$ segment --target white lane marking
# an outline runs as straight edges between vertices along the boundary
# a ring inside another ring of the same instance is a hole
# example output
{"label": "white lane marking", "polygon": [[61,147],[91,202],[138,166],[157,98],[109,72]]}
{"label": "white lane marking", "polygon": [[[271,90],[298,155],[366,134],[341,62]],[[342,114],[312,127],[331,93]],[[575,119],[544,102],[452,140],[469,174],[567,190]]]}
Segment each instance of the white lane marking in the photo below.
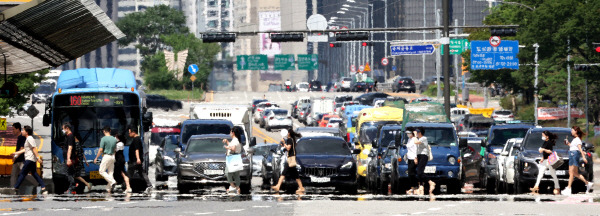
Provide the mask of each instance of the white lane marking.
{"label": "white lane marking", "polygon": [[440,208],[430,208],[427,210],[432,211],[436,211],[442,209]]}
{"label": "white lane marking", "polygon": [[125,202],[123,203],[118,203],[119,205],[123,205],[132,204],[139,203],[137,202]]}
{"label": "white lane marking", "polygon": [[103,208],[106,206],[88,206],[86,207],[81,207],[84,209],[94,209],[99,208]]}
{"label": "white lane marking", "polygon": [[60,209],[48,209],[51,211],[70,211],[71,209],[62,208]]}
{"label": "white lane marking", "polygon": [[215,214],[215,212],[207,212],[203,213],[195,213],[195,215],[204,215]]}
{"label": "white lane marking", "polygon": [[425,212],[414,212],[416,213],[412,213],[412,215],[417,215],[427,213]]}
{"label": "white lane marking", "polygon": [[12,212],[10,213],[6,213],[0,214],[1,215],[14,215],[23,214],[27,212]]}
{"label": "white lane marking", "polygon": [[272,206],[253,206],[253,208],[269,208]]}
{"label": "white lane marking", "polygon": [[278,203],[278,205],[290,205],[293,203]]}
{"label": "white lane marking", "polygon": [[226,210],[224,211],[231,212],[240,212],[246,209],[234,209],[232,210]]}
{"label": "white lane marking", "polygon": [[444,206],[448,207],[455,207],[457,205],[451,204],[449,204]]}

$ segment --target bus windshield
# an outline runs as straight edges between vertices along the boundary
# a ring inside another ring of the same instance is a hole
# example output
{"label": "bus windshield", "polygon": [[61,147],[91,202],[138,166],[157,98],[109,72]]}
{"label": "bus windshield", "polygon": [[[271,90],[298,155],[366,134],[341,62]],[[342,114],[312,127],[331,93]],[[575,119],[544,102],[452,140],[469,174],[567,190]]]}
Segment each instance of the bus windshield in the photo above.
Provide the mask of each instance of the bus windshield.
{"label": "bus windshield", "polygon": [[[110,126],[112,135],[121,134],[127,135],[129,125],[137,128],[139,133],[141,130],[141,113],[138,96],[134,94],[97,93],[95,94],[88,94],[58,95],[54,98],[53,119],[53,132],[52,137],[56,144],[60,146],[64,145],[65,135],[61,132],[63,123],[70,123],[73,127],[73,132],[77,140],[86,148],[99,147],[100,139],[104,136],[101,129],[106,126]],[[130,145],[131,139],[127,139],[126,145]]]}

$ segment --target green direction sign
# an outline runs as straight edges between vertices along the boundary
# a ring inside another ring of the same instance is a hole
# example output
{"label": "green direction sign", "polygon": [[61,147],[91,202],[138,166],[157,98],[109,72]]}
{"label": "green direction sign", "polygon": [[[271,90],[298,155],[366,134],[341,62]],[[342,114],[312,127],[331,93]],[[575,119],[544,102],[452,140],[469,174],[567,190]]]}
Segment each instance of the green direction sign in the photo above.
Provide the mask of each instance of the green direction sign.
{"label": "green direction sign", "polygon": [[[459,55],[466,50],[470,49],[470,43],[468,39],[450,39],[450,45],[449,43],[450,50],[450,54],[453,55]],[[443,56],[444,49],[443,45],[442,47],[441,45],[441,53]]]}
{"label": "green direction sign", "polygon": [[295,64],[295,60],[294,55],[290,55],[286,54],[284,55],[274,55],[274,70],[294,70],[296,69]]}
{"label": "green direction sign", "polygon": [[268,64],[267,55],[238,55],[237,58],[237,70],[268,70]]}
{"label": "green direction sign", "polygon": [[318,68],[318,55],[316,54],[298,54],[298,69],[301,70],[317,70]]}

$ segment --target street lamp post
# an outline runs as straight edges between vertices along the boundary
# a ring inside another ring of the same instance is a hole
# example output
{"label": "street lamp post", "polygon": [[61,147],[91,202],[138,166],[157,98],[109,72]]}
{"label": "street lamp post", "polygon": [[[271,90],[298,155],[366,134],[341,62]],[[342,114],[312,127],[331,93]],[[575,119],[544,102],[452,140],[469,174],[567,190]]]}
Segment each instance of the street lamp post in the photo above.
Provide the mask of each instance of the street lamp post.
{"label": "street lamp post", "polygon": [[538,106],[538,53],[539,45],[540,44],[536,43],[532,46],[535,48],[535,55],[534,59],[535,67],[535,72],[534,77],[535,75],[534,90],[535,91],[534,98],[534,102],[535,106],[534,111],[535,121],[535,125],[538,125],[538,110],[537,112]]}

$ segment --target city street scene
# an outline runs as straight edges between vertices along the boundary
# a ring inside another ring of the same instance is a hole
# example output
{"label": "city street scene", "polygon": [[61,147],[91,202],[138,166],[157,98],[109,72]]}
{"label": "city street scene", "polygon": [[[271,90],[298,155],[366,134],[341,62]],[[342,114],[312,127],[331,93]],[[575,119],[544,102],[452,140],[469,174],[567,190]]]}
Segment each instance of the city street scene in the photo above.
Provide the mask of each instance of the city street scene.
{"label": "city street scene", "polygon": [[0,147],[0,215],[440,215],[597,215],[600,207],[600,150],[600,77],[600,0],[123,0],[1,0],[0,5]]}

